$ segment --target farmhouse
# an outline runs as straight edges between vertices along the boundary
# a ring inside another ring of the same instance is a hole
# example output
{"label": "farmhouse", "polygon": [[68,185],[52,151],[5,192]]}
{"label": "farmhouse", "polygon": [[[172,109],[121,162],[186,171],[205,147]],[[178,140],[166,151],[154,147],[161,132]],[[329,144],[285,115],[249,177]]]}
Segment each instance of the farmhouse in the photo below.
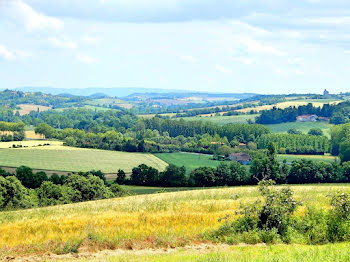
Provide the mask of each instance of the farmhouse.
{"label": "farmhouse", "polygon": [[250,155],[243,153],[232,153],[229,155],[229,159],[232,161],[236,161],[240,163],[241,164],[245,165],[249,165],[251,163],[252,157],[251,159]]}
{"label": "farmhouse", "polygon": [[318,116],[314,114],[312,115],[308,114],[310,115],[301,115],[296,118],[296,121],[299,122],[313,122],[317,121],[318,117]]}

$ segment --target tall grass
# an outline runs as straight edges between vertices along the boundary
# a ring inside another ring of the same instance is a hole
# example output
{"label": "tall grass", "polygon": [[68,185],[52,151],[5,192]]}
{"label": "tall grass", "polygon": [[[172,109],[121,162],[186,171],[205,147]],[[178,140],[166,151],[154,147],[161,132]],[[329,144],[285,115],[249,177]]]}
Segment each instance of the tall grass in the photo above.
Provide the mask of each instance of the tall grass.
{"label": "tall grass", "polygon": [[[75,248],[82,243],[86,246],[102,248],[136,248],[181,246],[195,242],[197,243],[203,241],[203,233],[217,228],[222,224],[218,220],[228,214],[233,215],[239,208],[241,202],[252,202],[259,196],[255,186],[199,190],[135,196],[50,207],[0,213],[0,252],[1,256],[12,254],[33,252],[50,251],[57,253],[62,253],[70,247]],[[344,184],[330,184],[328,185],[301,185],[292,187],[295,193],[295,198],[302,201],[306,204],[312,204],[324,208],[329,208],[329,200],[328,195],[339,190],[350,193],[350,185]],[[298,208],[296,214],[302,216],[305,212],[305,206]]]}

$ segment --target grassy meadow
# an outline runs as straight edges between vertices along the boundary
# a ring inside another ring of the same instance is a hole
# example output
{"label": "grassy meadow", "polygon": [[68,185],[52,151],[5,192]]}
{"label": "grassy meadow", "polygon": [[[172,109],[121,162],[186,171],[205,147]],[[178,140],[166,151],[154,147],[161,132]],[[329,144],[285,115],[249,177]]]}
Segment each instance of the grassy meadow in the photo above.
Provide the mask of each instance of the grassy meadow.
{"label": "grassy meadow", "polygon": [[303,133],[307,133],[310,129],[315,128],[319,128],[323,131],[324,135],[330,136],[330,128],[332,125],[327,122],[288,122],[286,123],[285,123],[265,125],[267,127],[274,133],[287,133],[288,129],[294,128],[302,132]]}
{"label": "grassy meadow", "polygon": [[[256,186],[244,186],[227,188],[194,190],[188,191],[134,196],[49,207],[0,213],[0,257],[15,255],[38,254],[46,252],[52,252],[59,254],[72,252],[122,248],[127,249],[139,249],[173,247],[179,247],[207,242],[203,234],[216,229],[222,224],[218,220],[228,215],[234,215],[239,208],[241,203],[248,203],[254,201],[259,196]],[[320,185],[302,185],[292,186],[297,200],[303,201],[304,205],[298,208],[295,214],[297,216],[304,216],[306,209],[305,205],[313,205],[322,208],[329,208],[329,194],[339,191],[350,193],[350,184],[322,184]],[[264,249],[256,251],[247,248],[248,252],[263,253]],[[290,244],[290,252],[297,252]],[[308,246],[303,249],[305,254],[310,247]],[[276,253],[281,253],[276,245]],[[178,254],[178,258],[182,258],[182,254]],[[228,256],[236,256],[229,253]]]}
{"label": "grassy meadow", "polygon": [[106,173],[116,173],[118,169],[122,169],[126,172],[131,172],[132,168],[137,166],[143,163],[161,170],[165,169],[167,165],[165,162],[151,154],[122,152],[92,149],[88,149],[69,147],[58,145],[62,142],[50,142],[55,145],[45,146],[32,146],[39,143],[50,143],[47,141],[23,141],[21,142],[16,142],[24,145],[30,145],[33,147],[23,148],[8,148],[15,142],[6,142],[0,143],[0,166],[14,167],[18,167],[22,165],[28,166],[34,169],[52,170],[59,171],[69,171],[76,172],[81,171],[100,170]]}
{"label": "grassy meadow", "polygon": [[212,156],[203,154],[178,152],[180,153],[158,153],[154,155],[169,164],[173,164],[177,166],[185,166],[185,167],[188,173],[189,172],[199,167],[206,166],[215,167],[219,165],[221,161],[213,160],[212,161]]}

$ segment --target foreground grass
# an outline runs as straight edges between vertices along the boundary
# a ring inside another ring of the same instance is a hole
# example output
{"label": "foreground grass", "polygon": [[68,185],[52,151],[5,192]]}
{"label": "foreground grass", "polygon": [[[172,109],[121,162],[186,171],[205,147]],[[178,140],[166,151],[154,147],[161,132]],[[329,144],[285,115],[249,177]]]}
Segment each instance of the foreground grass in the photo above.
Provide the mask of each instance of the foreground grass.
{"label": "foreground grass", "polygon": [[212,160],[212,155],[199,154],[195,153],[190,153],[181,152],[177,153],[158,153],[154,155],[156,156],[164,161],[169,164],[173,164],[177,166],[185,166],[186,170],[188,173],[195,169],[199,167],[205,166],[214,167],[218,166],[220,163],[220,161],[214,160]]}
{"label": "foreground grass", "polygon": [[[254,186],[241,187],[196,190],[148,195],[143,195],[50,207],[0,213],[0,257],[13,254],[40,253],[46,251],[57,253],[77,252],[81,246],[91,250],[123,248],[130,249],[172,247],[204,242],[203,233],[217,229],[221,223],[218,219],[230,215],[234,215],[239,208],[241,202],[252,202],[259,196]],[[343,192],[350,192],[350,184],[326,184],[324,185],[301,185],[291,187],[295,192],[295,198],[302,201],[308,205],[316,205],[321,208],[329,208],[329,195],[339,190]],[[302,215],[306,212],[304,205],[297,210],[296,215]]]}
{"label": "foreground grass", "polygon": [[[100,170],[106,173],[116,173],[118,169],[122,169],[126,172],[131,172],[132,168],[137,166],[143,163],[147,165],[151,166],[160,170],[164,170],[167,165],[165,162],[151,154],[122,152],[93,149],[88,149],[60,146],[44,146],[42,147],[33,147],[12,149],[6,148],[0,149],[0,166],[14,167],[18,167],[22,165],[28,166],[34,169],[38,169],[62,171],[70,171],[74,172],[96,170]],[[20,143],[24,144],[32,143],[35,141],[26,141]],[[41,141],[41,143],[46,143],[46,141]]]}
{"label": "foreground grass", "polygon": [[[170,262],[184,261],[199,262],[219,262],[240,261],[244,262],[255,261],[277,261],[292,262],[334,261],[340,262],[345,261],[350,261],[350,243],[338,243],[319,246],[293,245],[281,245],[277,246],[273,245],[269,246],[235,246],[228,248],[220,248],[212,250],[188,250],[184,249],[168,254],[151,254],[153,253],[134,255],[130,254],[108,255],[99,256],[92,258],[79,259],[78,261],[84,261],[88,262],[101,261],[120,262],[132,261],[153,262],[167,261]],[[69,259],[60,261],[70,261]]]}

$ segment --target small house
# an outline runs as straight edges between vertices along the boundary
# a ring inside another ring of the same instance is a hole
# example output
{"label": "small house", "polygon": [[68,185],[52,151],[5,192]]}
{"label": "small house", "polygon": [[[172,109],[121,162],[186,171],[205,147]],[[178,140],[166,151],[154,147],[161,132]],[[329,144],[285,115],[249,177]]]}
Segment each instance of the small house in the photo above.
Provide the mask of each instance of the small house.
{"label": "small house", "polygon": [[317,121],[318,117],[317,115],[313,114],[312,115],[310,114],[306,115],[301,115],[296,118],[296,121],[299,122],[313,122]]}
{"label": "small house", "polygon": [[229,155],[229,159],[232,161],[236,161],[239,162],[239,163],[244,165],[248,165],[250,164],[252,159],[250,155],[245,153],[232,153]]}

